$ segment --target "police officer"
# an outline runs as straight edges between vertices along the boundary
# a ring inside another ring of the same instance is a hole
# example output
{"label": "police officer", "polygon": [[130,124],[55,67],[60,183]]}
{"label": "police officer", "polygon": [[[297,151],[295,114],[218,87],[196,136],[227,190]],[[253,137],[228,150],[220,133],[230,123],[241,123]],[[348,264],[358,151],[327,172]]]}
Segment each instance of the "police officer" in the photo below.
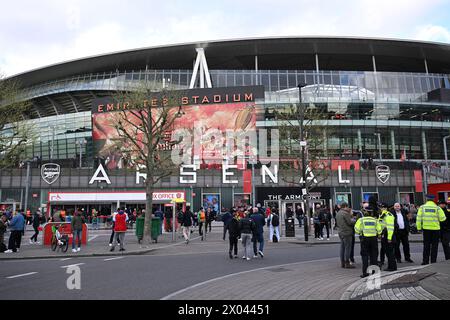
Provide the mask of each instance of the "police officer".
{"label": "police officer", "polygon": [[394,232],[395,226],[395,219],[393,215],[388,210],[388,205],[384,203],[380,203],[379,206],[381,213],[378,219],[378,223],[381,230],[381,239],[380,262],[380,268],[384,263],[385,255],[387,256],[388,262],[388,267],[383,271],[396,271],[397,267],[394,250],[395,238]]}
{"label": "police officer", "polygon": [[363,217],[357,220],[354,229],[355,229],[355,233],[360,235],[361,252],[362,262],[363,262],[362,269],[363,273],[360,278],[364,278],[370,275],[367,270],[369,264],[370,259],[370,265],[377,265],[378,251],[378,242],[377,237],[381,232],[377,219],[373,216],[374,214],[372,210],[363,210]]}
{"label": "police officer", "polygon": [[422,265],[426,265],[430,263],[430,250],[431,252],[431,263],[436,263],[438,251],[438,247],[440,234],[440,222],[446,221],[446,217],[442,209],[436,205],[434,201],[435,197],[434,195],[426,195],[427,202],[419,208],[416,222],[417,226],[417,230],[423,230],[423,260]]}
{"label": "police officer", "polygon": [[439,205],[442,209],[443,210],[446,217],[446,220],[440,223],[441,231],[440,229],[441,242],[443,247],[445,258],[446,260],[450,260],[450,244],[449,246],[450,238],[450,212],[447,208],[447,205],[445,201],[441,201],[440,200]]}

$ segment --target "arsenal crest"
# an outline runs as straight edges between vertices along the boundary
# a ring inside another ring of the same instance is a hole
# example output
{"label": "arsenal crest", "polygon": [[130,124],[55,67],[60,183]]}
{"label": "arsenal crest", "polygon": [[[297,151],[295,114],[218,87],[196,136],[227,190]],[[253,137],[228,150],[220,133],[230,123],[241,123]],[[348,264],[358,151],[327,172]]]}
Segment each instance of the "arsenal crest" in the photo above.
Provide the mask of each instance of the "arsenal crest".
{"label": "arsenal crest", "polygon": [[48,163],[41,166],[41,176],[44,181],[48,184],[52,184],[57,181],[60,175],[60,165],[52,163]]}
{"label": "arsenal crest", "polygon": [[390,176],[390,169],[388,166],[384,165],[379,165],[381,166],[376,166],[376,175],[379,181],[383,183],[384,184],[389,180]]}

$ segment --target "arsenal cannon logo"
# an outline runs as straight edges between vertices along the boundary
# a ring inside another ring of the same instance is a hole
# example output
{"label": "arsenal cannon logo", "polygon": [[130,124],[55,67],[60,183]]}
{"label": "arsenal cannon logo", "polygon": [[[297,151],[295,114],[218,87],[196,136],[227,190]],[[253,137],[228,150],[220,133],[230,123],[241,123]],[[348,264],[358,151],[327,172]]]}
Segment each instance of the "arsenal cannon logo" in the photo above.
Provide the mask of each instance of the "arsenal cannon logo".
{"label": "arsenal cannon logo", "polygon": [[380,166],[376,166],[376,175],[379,181],[383,183],[384,184],[389,180],[390,176],[390,169],[388,166],[384,165],[378,165]]}
{"label": "arsenal cannon logo", "polygon": [[43,180],[48,184],[52,184],[56,182],[60,175],[60,165],[52,163],[48,163],[41,166],[41,175]]}

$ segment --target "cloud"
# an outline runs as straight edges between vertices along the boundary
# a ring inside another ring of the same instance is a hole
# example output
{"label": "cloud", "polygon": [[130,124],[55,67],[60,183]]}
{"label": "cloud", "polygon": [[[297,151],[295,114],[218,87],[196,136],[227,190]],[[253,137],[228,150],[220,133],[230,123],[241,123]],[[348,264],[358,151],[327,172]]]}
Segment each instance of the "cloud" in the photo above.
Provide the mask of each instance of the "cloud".
{"label": "cloud", "polygon": [[444,27],[436,25],[426,25],[418,28],[418,30],[414,38],[418,40],[431,41],[437,42],[450,43],[450,31]]}
{"label": "cloud", "polygon": [[164,2],[153,0],[133,0],[131,6],[119,0],[71,0],[70,5],[57,0],[22,0],[13,2],[5,2],[2,10],[9,13],[0,19],[0,70],[9,75],[68,60],[115,51],[160,45],[209,40],[273,36],[303,36],[307,35],[332,36],[381,37],[449,42],[450,10],[448,0],[359,0],[341,1],[319,0],[250,0],[246,1],[234,0],[206,2],[206,0],[188,1],[175,0]]}

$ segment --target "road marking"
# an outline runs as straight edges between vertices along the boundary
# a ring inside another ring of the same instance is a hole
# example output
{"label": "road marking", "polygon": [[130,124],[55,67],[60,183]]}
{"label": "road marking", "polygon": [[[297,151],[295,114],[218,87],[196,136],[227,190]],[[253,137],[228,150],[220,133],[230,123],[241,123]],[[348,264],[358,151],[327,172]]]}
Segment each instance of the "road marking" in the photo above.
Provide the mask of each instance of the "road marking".
{"label": "road marking", "polygon": [[104,259],[104,261],[109,261],[114,260],[123,259],[123,257],[114,257],[116,258],[112,258]]}
{"label": "road marking", "polygon": [[77,263],[79,264],[74,264],[65,266],[61,266],[61,268],[66,268],[76,266],[84,265],[86,263]]}
{"label": "road marking", "polygon": [[73,258],[62,258],[64,259],[60,259],[60,261],[64,261],[72,259]]}
{"label": "road marking", "polygon": [[96,235],[88,239],[88,241],[91,241],[99,236],[100,235]]}
{"label": "road marking", "polygon": [[29,273],[23,274],[7,277],[5,278],[10,279],[21,277],[27,276],[39,273],[37,272],[31,272]]}

